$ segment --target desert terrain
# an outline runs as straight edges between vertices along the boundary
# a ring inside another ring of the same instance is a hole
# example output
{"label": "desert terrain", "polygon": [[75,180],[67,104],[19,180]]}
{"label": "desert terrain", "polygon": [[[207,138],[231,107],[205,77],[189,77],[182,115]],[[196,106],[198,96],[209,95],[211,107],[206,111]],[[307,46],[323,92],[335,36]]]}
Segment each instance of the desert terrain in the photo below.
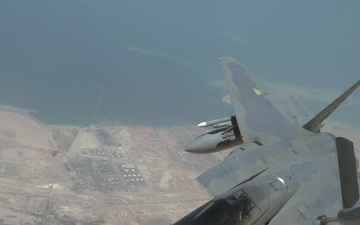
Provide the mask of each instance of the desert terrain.
{"label": "desert terrain", "polygon": [[226,152],[208,155],[193,155],[183,151],[186,144],[204,131],[189,125],[160,128],[133,126],[95,126],[82,128],[61,126],[47,126],[23,112],[12,109],[0,109],[0,224],[78,224],[124,224],[128,225],[143,224],[169,224],[179,219],[192,210],[211,198],[195,180],[199,174],[222,160]]}
{"label": "desert terrain", "polygon": [[[118,224],[124,225],[171,224],[211,198],[194,179],[200,174],[221,161],[230,151],[207,155],[197,155],[186,153],[183,149],[189,141],[205,132],[192,125],[176,126],[165,128],[159,128],[140,126],[103,126],[99,125],[90,127],[48,126],[33,118],[26,113],[15,109],[0,109],[0,225],[15,224],[33,225],[37,224],[72,225]],[[324,130],[346,137],[354,141],[356,147],[360,146],[360,136],[353,130],[345,129],[336,123],[330,124]]]}

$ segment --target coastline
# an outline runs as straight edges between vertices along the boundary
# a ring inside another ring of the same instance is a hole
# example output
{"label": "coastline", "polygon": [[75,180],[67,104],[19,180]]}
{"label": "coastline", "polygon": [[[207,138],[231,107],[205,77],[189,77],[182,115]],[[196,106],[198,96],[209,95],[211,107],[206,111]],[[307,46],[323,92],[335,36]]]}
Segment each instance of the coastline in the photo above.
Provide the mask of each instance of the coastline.
{"label": "coastline", "polygon": [[[6,106],[0,106],[0,169],[5,172],[0,177],[1,191],[0,198],[7,199],[16,199],[11,202],[0,201],[0,218],[17,218],[28,221],[36,218],[29,213],[25,219],[19,211],[9,209],[9,205],[14,208],[21,208],[27,212],[32,212],[37,209],[41,209],[39,215],[51,214],[55,218],[64,215],[75,221],[94,221],[101,218],[109,224],[116,223],[117,213],[125,212],[123,220],[131,224],[137,224],[141,221],[163,220],[167,223],[180,218],[186,214],[195,206],[200,206],[209,199],[209,195],[205,192],[195,180],[198,175],[222,161],[230,150],[207,155],[195,155],[182,151],[188,142],[206,131],[190,124],[169,126],[165,128],[141,125],[126,125],[110,122],[87,127],[63,125],[48,125],[29,115],[30,110],[24,110]],[[359,132],[343,127],[341,123],[337,123],[328,125],[329,129],[354,141],[355,145],[360,144]],[[44,208],[42,203],[50,198],[51,210]],[[113,199],[118,200],[117,211],[112,211],[114,204]],[[29,199],[29,203],[24,207],[24,199]],[[171,213],[171,217],[163,217],[164,213]],[[152,206],[155,202],[158,207],[154,210]],[[359,150],[356,157],[360,158]],[[136,178],[140,181],[130,181]],[[64,207],[70,210],[64,212]],[[139,217],[134,217],[134,212]],[[121,185],[114,183],[119,181]],[[86,208],[86,212],[80,209]],[[50,197],[49,191],[53,193]]]}
{"label": "coastline", "polygon": [[9,148],[13,147],[14,148],[22,146],[23,148],[28,147],[34,149],[47,149],[52,150],[57,148],[57,143],[53,139],[52,132],[47,125],[43,123],[39,120],[29,115],[30,110],[26,110],[18,109],[14,107],[6,106],[0,106],[0,146]]}
{"label": "coastline", "polygon": [[[113,209],[113,202],[107,199],[119,199],[119,202],[126,202],[125,206],[118,205],[120,211],[128,210],[135,211],[141,205],[143,215],[139,217],[133,217],[130,211],[122,218],[130,224],[136,224],[139,219],[144,220],[161,219],[164,212],[173,212],[173,219],[178,219],[188,212],[183,206],[187,209],[195,205],[200,205],[209,199],[208,194],[196,183],[195,178],[201,172],[219,162],[224,157],[223,153],[205,156],[188,155],[183,150],[187,142],[199,135],[203,130],[196,129],[194,125],[173,126],[165,128],[132,125],[128,126],[117,124],[102,124],[90,127],[82,127],[63,125],[48,125],[28,114],[30,110],[23,110],[7,106],[1,106],[0,112],[0,182],[2,189],[0,198],[12,201],[0,201],[0,218],[17,218],[17,221],[31,221],[38,215],[44,215],[51,214],[55,220],[64,214],[74,221],[95,221],[90,214],[111,224],[115,224]],[[50,199],[51,210],[43,207],[43,202]],[[159,209],[154,212],[150,204],[158,202]],[[24,216],[24,211],[37,213]],[[29,199],[29,203],[24,206],[23,199]],[[63,212],[64,207],[69,208],[69,212]],[[122,182],[115,185],[115,178]],[[87,211],[78,211],[79,206]],[[11,209],[22,208],[21,212]],[[135,178],[125,178],[131,175]],[[182,200],[182,206],[177,205]],[[50,196],[49,191],[55,194]],[[105,209],[99,211],[99,207]],[[201,158],[202,164],[198,163]],[[151,216],[147,217],[148,212]]]}

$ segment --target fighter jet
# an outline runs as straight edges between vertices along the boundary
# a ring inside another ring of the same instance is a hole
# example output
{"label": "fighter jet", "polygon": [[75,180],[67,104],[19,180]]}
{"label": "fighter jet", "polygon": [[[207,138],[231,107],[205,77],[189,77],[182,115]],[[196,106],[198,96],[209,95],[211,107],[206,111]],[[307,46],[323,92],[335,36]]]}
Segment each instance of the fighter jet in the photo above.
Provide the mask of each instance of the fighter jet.
{"label": "fighter jet", "polygon": [[219,151],[230,147],[237,146],[222,162],[203,173],[197,179],[213,199],[179,220],[173,225],[312,225],[316,224],[323,225],[327,224],[360,225],[360,211],[358,162],[355,156],[353,142],[343,137],[337,137],[330,133],[321,132],[322,123],[360,84],[360,80],[351,87],[314,117],[307,122],[301,123],[300,117],[306,117],[309,113],[296,99],[290,98],[289,104],[278,100],[260,84],[246,67],[234,59],[227,57],[219,58],[224,73],[229,95],[235,115],[211,121],[200,123],[199,126],[214,126],[216,129],[197,138],[187,146],[186,151],[197,153],[207,153]]}

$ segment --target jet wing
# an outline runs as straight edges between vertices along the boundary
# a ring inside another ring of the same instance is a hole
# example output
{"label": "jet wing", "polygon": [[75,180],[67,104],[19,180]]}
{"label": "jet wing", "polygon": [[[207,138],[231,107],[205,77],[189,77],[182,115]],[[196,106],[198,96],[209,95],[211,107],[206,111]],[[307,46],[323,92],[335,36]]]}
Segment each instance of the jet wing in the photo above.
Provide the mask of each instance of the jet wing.
{"label": "jet wing", "polygon": [[[303,181],[301,188],[297,192],[276,215],[270,222],[269,225],[281,225],[285,224],[308,225],[319,224],[316,221],[318,217],[326,212],[326,216],[335,216],[342,207],[341,198],[338,197],[341,195],[341,189],[339,185],[339,181],[332,176],[327,175],[327,172],[323,173],[319,169],[316,179],[312,179],[308,181]],[[329,171],[337,170],[336,164],[328,166]],[[311,188],[308,187],[311,182]]]}
{"label": "jet wing", "polygon": [[255,139],[264,142],[274,142],[294,135],[296,130],[294,120],[285,112],[281,111],[272,97],[256,80],[249,70],[243,65],[234,59],[229,57],[220,57],[220,61],[224,74],[230,98],[241,134],[246,142]]}
{"label": "jet wing", "polygon": [[274,146],[266,146],[248,151],[235,150],[219,164],[204,172],[204,173],[197,177],[197,180],[210,195],[214,197],[230,189],[239,184],[252,179],[266,171],[274,165],[284,163],[290,159],[293,160],[298,156],[296,151],[291,151],[291,140],[275,144]]}
{"label": "jet wing", "polygon": [[241,157],[230,157],[226,159],[221,163],[213,167],[197,177],[197,180],[202,186],[210,195],[214,197],[234,187],[239,184],[244,182],[260,174],[271,166],[266,161],[262,160],[259,155],[252,151],[244,151],[244,154],[255,159],[251,162],[254,166],[249,166],[250,163],[241,160]]}

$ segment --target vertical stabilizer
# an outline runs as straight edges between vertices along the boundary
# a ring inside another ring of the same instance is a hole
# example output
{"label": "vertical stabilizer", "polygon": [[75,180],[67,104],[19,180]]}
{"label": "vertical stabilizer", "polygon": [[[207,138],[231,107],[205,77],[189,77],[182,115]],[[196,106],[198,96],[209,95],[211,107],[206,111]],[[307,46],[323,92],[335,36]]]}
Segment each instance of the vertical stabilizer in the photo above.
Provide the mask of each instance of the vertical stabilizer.
{"label": "vertical stabilizer", "polygon": [[336,143],[338,159],[340,178],[342,195],[343,203],[343,207],[344,209],[353,207],[359,199],[359,193],[357,173],[356,166],[356,162],[353,143],[349,140],[341,137],[336,137]]}
{"label": "vertical stabilizer", "polygon": [[345,101],[348,96],[360,85],[360,81],[359,81],[356,83],[330,104],[325,108],[318,114],[314,117],[307,123],[303,126],[303,128],[313,132],[319,133],[320,131],[321,126],[321,122],[327,118],[341,103]]}

